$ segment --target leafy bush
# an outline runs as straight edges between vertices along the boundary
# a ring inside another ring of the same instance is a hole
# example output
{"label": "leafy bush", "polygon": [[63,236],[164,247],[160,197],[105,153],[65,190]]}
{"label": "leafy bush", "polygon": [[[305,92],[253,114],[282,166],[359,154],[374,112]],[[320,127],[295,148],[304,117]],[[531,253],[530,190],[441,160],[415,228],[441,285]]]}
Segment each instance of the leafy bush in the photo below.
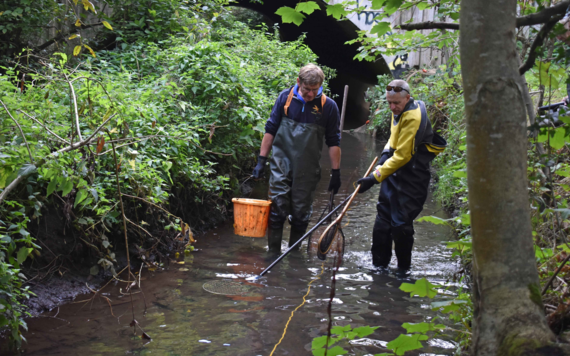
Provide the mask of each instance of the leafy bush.
{"label": "leafy bush", "polygon": [[[300,40],[282,44],[273,33],[254,31],[225,14],[225,25],[232,28],[216,27],[210,38],[194,43],[185,39],[173,39],[159,43],[133,43],[121,51],[99,51],[96,58],[80,55],[83,60],[79,66],[71,66],[66,55],[59,53],[41,66],[3,68],[7,74],[0,76],[0,99],[6,107],[0,115],[0,193],[4,194],[11,182],[20,182],[0,203],[0,324],[10,323],[14,340],[21,342],[18,325],[24,326],[21,302],[30,292],[21,288],[25,275],[19,271],[24,260],[40,257],[40,249],[28,231],[28,222],[37,223],[47,209],[59,209],[84,242],[94,260],[93,273],[101,269],[115,273],[117,248],[122,245],[122,215],[118,203],[119,187],[126,205],[125,211],[129,241],[144,259],[161,245],[176,246],[176,235],[185,242],[192,241],[188,223],[193,228],[224,212],[233,190],[239,186],[239,178],[249,173],[264,131],[264,124],[278,93],[293,83],[301,66],[317,58]],[[26,70],[29,82],[20,82],[21,70]],[[149,267],[159,263],[145,259]]]}

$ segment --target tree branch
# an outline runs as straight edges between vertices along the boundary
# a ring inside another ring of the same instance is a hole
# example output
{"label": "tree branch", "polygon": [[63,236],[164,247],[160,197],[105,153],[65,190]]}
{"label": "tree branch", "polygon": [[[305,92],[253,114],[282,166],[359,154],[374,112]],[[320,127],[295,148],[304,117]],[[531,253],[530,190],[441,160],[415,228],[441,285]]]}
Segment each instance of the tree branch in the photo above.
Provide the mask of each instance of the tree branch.
{"label": "tree branch", "polygon": [[[68,84],[70,88],[71,94],[73,101],[76,126],[77,133],[80,141],[83,141],[79,125],[79,118],[77,104],[77,100],[72,82],[68,79],[67,75],[64,74],[65,77]],[[72,136],[72,140],[73,142],[73,138]]]}
{"label": "tree branch", "polygon": [[549,32],[551,31],[558,21],[564,17],[564,13],[556,15],[546,22],[540,30],[530,48],[528,57],[524,64],[519,67],[519,73],[522,75],[533,67],[535,61],[538,54],[537,55],[536,49],[542,45]]}
{"label": "tree branch", "polygon": [[432,21],[423,22],[406,24],[400,25],[395,27],[395,29],[400,29],[409,31],[410,30],[438,29],[459,30],[459,23],[436,22]]}
{"label": "tree branch", "polygon": [[[549,22],[553,16],[563,15],[557,21],[561,19],[566,12],[568,7],[570,6],[570,0],[566,0],[555,5],[533,14],[517,18],[516,23],[517,27],[531,26]],[[399,25],[394,29],[411,30],[442,29],[455,30],[459,30],[461,26],[457,23],[437,22],[431,21],[423,22]]]}
{"label": "tree branch", "polygon": [[[46,163],[49,158],[55,157],[61,153],[62,153],[74,150],[89,144],[94,139],[96,134],[102,129],[107,122],[113,118],[117,114],[113,114],[98,127],[91,136],[87,139],[70,145],[52,153],[48,157],[44,158],[37,162],[36,167],[39,167]],[[30,173],[26,174],[21,174],[8,185],[4,189],[0,194],[0,205],[8,194]]]}
{"label": "tree branch", "polygon": [[35,163],[32,154],[25,136],[23,131],[21,127],[17,121],[11,114],[6,106],[2,100],[0,100],[0,102],[10,117],[15,123],[19,129],[19,130],[27,148],[29,155],[30,158],[30,162],[33,166]]}
{"label": "tree branch", "polygon": [[545,23],[553,16],[558,15],[564,15],[570,5],[570,0],[566,0],[559,3],[555,5],[545,9],[537,13],[517,18],[517,27],[528,26],[540,24]]}
{"label": "tree branch", "polygon": [[70,145],[70,142],[62,138],[58,135],[52,131],[46,126],[34,117],[28,114],[22,110],[16,110],[23,114],[27,116],[29,118],[33,120],[45,129],[50,133],[66,144]]}

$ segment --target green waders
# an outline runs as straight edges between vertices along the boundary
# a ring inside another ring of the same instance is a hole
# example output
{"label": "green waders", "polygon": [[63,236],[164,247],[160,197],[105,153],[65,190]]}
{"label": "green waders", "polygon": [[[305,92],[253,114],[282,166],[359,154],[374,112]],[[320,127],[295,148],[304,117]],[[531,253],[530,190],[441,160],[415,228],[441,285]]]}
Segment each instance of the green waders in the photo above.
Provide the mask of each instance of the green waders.
{"label": "green waders", "polygon": [[320,159],[325,131],[324,127],[315,123],[302,123],[296,122],[284,116],[273,142],[273,152],[270,164],[271,175],[269,185],[269,197],[272,201],[269,223],[268,244],[270,253],[280,253],[283,227],[286,218],[291,214],[291,233],[289,243],[289,247],[300,239],[306,232],[312,212],[312,205],[316,187],[321,177]]}

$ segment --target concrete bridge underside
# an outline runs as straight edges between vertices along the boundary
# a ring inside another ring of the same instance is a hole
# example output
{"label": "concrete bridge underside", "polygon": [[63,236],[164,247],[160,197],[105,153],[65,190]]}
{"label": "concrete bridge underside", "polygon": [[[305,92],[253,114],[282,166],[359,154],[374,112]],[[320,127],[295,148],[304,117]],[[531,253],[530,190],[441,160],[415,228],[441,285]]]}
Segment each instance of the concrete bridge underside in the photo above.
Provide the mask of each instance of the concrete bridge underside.
{"label": "concrete bridge underside", "polygon": [[[359,61],[353,59],[358,52],[359,44],[348,45],[344,43],[357,37],[358,27],[349,20],[339,21],[330,16],[326,16],[326,11],[316,11],[305,19],[301,26],[281,23],[281,17],[275,14],[278,8],[284,6],[295,7],[298,2],[297,0],[266,0],[262,3],[240,0],[232,5],[247,8],[258,12],[264,15],[274,23],[279,23],[280,25],[282,39],[286,41],[296,40],[304,33],[306,33],[305,42],[314,53],[318,55],[320,64],[336,69],[338,75],[330,82],[331,92],[338,95],[335,99],[340,109],[342,105],[342,98],[345,85],[349,85],[345,123],[345,129],[355,128],[363,125],[368,118],[369,111],[364,99],[364,94],[367,88],[376,84],[378,75],[391,73],[389,68],[385,61],[381,59],[375,62]],[[319,0],[320,5],[324,10],[324,3]]]}

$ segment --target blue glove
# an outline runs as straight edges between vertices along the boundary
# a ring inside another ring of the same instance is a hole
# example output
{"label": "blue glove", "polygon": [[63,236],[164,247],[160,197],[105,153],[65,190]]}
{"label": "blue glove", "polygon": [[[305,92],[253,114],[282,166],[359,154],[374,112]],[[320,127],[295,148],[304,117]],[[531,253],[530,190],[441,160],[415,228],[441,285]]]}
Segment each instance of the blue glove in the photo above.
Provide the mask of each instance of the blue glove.
{"label": "blue glove", "polygon": [[252,177],[256,179],[259,179],[263,174],[264,169],[267,161],[267,157],[261,156],[262,155],[258,156],[258,160],[257,164],[252,173]]}

